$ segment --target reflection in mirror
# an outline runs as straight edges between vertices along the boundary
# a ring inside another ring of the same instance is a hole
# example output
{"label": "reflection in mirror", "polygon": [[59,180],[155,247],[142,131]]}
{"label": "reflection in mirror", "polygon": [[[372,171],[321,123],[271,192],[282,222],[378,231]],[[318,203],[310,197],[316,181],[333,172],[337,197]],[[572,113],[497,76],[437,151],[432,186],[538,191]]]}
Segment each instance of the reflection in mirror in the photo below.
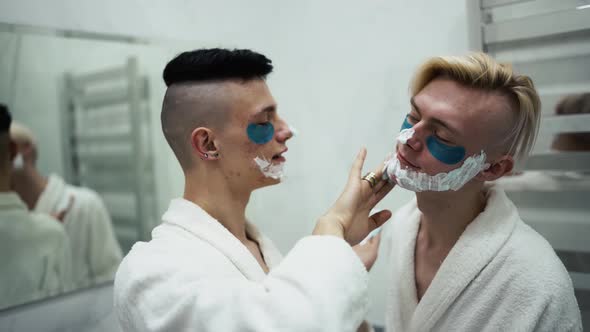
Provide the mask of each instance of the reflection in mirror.
{"label": "reflection in mirror", "polygon": [[[0,32],[0,103],[4,105],[2,141],[2,192],[0,196],[0,244],[4,259],[0,287],[0,309],[112,280],[122,257],[137,240],[149,239],[149,232],[157,219],[153,152],[150,133],[153,125],[151,110],[158,108],[164,88],[160,76],[160,68],[172,53],[154,46],[116,41],[91,40],[47,34],[13,31]],[[158,101],[151,105],[153,94]]]}
{"label": "reflection in mirror", "polygon": [[554,2],[554,6],[539,6],[538,0],[525,3],[497,4],[490,3],[481,13],[489,19],[484,29],[494,30],[498,33],[488,33],[484,39],[485,50],[500,60],[511,64],[517,70],[531,76],[540,95],[542,106],[542,115],[539,132],[533,153],[526,164],[520,165],[516,175],[499,179],[507,194],[517,207],[523,220],[548,240],[570,274],[585,326],[590,323],[590,246],[588,241],[590,209],[587,198],[590,191],[590,62],[588,25],[588,8],[572,2]]}

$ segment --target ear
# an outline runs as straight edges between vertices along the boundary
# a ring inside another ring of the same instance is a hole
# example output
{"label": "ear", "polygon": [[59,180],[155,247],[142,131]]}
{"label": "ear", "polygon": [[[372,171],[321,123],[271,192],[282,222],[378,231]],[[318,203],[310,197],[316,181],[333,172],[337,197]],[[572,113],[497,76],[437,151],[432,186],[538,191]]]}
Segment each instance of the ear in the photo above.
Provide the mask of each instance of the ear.
{"label": "ear", "polygon": [[208,128],[201,127],[194,129],[191,133],[191,145],[193,150],[201,160],[213,160],[218,159],[219,155],[218,149],[215,145],[214,140],[214,134],[212,130]]}
{"label": "ear", "polygon": [[485,170],[481,171],[476,177],[478,179],[482,181],[493,181],[505,175],[510,173],[513,169],[514,165],[514,161],[512,156],[508,155],[504,155],[500,157],[500,158],[493,162],[490,162],[490,167]]}

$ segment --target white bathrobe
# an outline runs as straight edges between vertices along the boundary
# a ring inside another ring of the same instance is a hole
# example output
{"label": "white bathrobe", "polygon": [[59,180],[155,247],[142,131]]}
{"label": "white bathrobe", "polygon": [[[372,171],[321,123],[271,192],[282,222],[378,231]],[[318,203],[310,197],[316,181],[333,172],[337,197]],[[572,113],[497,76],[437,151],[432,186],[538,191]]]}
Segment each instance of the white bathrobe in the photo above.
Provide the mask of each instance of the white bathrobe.
{"label": "white bathrobe", "polygon": [[71,254],[67,236],[63,227],[58,221],[46,215],[29,212],[26,206],[15,192],[4,193],[0,193],[0,267],[0,309],[54,295],[69,289],[70,279]]}
{"label": "white bathrobe", "polygon": [[418,303],[415,280],[414,252],[421,213],[417,207],[415,199],[396,213],[384,232],[382,253],[390,253],[389,257],[381,257],[388,260],[388,269],[391,274],[387,296],[388,302],[386,309],[386,331],[581,331],[581,318],[570,277],[548,242],[521,220],[515,207],[502,190],[492,186],[488,191],[487,207],[465,230],[440,267],[422,299]]}
{"label": "white bathrobe", "polygon": [[247,228],[247,233],[257,241],[270,271],[267,275],[247,248],[225,228],[197,205],[184,199],[174,199],[163,217],[164,222],[153,230],[151,242],[137,242],[121,264],[116,276],[114,291],[116,311],[123,331],[131,332],[166,331],[221,331],[225,332],[244,331],[331,331],[338,332],[355,331],[367,313],[368,273],[358,257],[344,240],[330,236],[310,236],[299,241],[284,260],[269,239],[257,232],[250,223]]}
{"label": "white bathrobe", "polygon": [[570,172],[548,171],[527,171],[518,175],[502,177],[494,182],[502,187],[506,192],[515,191],[547,191],[570,190],[588,190],[590,187],[590,173],[586,172]]}
{"label": "white bathrobe", "polygon": [[122,257],[122,253],[114,233],[110,216],[101,199],[95,192],[89,189],[68,185],[59,176],[51,175],[45,190],[41,194],[34,208],[34,212],[49,214],[57,214],[68,206],[69,199],[73,197],[73,204],[66,214],[63,222],[72,247],[72,271],[73,287],[78,288],[94,284],[101,281],[112,280]]}

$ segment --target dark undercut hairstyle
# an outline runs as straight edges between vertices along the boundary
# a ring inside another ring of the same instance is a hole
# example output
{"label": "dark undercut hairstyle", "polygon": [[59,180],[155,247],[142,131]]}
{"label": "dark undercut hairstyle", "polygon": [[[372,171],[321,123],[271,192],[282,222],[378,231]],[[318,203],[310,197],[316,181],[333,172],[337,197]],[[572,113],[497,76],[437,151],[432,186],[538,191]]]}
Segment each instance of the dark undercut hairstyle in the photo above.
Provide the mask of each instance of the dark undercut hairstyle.
{"label": "dark undercut hairstyle", "polygon": [[3,104],[0,104],[0,134],[8,133],[12,120],[10,113],[8,110],[7,106]]}
{"label": "dark undercut hairstyle", "polygon": [[167,86],[179,83],[234,79],[250,80],[256,78],[265,79],[268,74],[272,72],[273,68],[271,60],[263,55],[247,49],[237,49],[233,50],[215,48],[211,49],[202,49],[185,52],[182,53],[170,61],[166,66],[163,73],[163,78]]}
{"label": "dark undercut hairstyle", "polygon": [[193,153],[190,142],[191,132],[197,127],[222,128],[226,122],[228,115],[226,104],[226,97],[221,95],[223,90],[207,87],[210,83],[214,84],[237,80],[244,83],[254,80],[265,80],[267,75],[273,71],[271,60],[261,54],[245,49],[238,49],[232,50],[215,48],[213,49],[202,49],[181,53],[167,64],[163,73],[163,78],[168,88],[163,103],[161,115],[162,128],[165,137],[184,170],[190,169],[193,165]]}
{"label": "dark undercut hairstyle", "polygon": [[5,171],[8,166],[10,159],[10,145],[9,130],[12,122],[12,118],[7,106],[0,104],[0,170]]}

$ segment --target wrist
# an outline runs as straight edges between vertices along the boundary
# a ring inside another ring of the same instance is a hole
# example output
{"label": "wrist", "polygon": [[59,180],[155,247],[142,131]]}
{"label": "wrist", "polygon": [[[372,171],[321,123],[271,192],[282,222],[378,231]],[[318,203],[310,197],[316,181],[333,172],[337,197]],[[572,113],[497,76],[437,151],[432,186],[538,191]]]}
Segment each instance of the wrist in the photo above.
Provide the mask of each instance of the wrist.
{"label": "wrist", "polygon": [[330,235],[339,237],[344,239],[344,229],[341,222],[342,222],[339,217],[335,216],[327,215],[323,215],[325,216],[321,216],[317,222],[312,234],[315,235]]}

